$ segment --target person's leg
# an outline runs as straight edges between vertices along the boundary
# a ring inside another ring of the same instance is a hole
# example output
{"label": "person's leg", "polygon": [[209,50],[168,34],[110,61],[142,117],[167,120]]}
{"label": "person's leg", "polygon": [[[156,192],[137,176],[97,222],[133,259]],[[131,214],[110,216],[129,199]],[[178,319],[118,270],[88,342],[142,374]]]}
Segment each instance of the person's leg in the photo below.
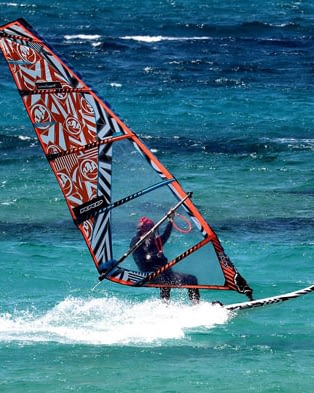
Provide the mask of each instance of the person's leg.
{"label": "person's leg", "polygon": [[194,303],[199,303],[200,299],[200,293],[198,288],[194,288],[192,289],[188,289],[188,295],[190,300]]}
{"label": "person's leg", "polygon": [[171,288],[162,288],[164,287],[160,288],[160,296],[161,300],[166,301],[164,302],[169,302],[170,298],[170,294]]}
{"label": "person's leg", "polygon": [[[195,285],[199,285],[197,279],[194,275],[181,273],[175,272],[174,274],[173,272],[175,282],[179,284]],[[198,303],[200,300],[200,293],[198,288],[191,288],[189,289],[188,290],[188,295],[190,300],[194,303]]]}

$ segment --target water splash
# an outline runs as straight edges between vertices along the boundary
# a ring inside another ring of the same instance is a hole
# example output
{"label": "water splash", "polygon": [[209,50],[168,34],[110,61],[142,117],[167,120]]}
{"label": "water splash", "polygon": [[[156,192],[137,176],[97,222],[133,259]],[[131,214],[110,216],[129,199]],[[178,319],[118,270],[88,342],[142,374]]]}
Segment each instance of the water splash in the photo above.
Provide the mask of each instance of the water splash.
{"label": "water splash", "polygon": [[174,302],[168,305],[163,304],[158,300],[148,300],[139,303],[124,300],[114,297],[95,299],[88,299],[68,297],[42,315],[35,311],[20,312],[0,314],[0,341],[5,342],[19,341],[28,342],[55,342],[67,344],[76,343],[94,345],[135,345],[140,344],[157,345],[166,340],[183,340],[189,331],[208,330],[219,324],[223,324],[227,322],[231,314],[220,306],[205,302],[195,306]]}

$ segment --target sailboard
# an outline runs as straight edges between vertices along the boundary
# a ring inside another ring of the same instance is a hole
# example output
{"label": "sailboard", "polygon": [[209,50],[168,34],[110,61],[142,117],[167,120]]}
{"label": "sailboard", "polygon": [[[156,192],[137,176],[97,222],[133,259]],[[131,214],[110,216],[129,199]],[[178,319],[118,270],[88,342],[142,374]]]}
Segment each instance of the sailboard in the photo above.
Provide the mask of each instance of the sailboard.
{"label": "sailboard", "polygon": [[314,291],[314,285],[300,289],[299,290],[271,297],[264,298],[256,300],[226,305],[222,306],[226,309],[231,311],[235,311],[262,307],[266,306],[280,303],[300,297],[310,293]]}
{"label": "sailboard", "polygon": [[[220,240],[193,202],[191,193],[186,192],[180,183],[141,139],[114,112],[52,49],[33,29],[24,19],[18,19],[0,27],[0,46],[43,151],[54,173],[74,222],[84,239],[96,268],[100,280],[106,279],[115,283],[134,287],[177,288],[232,291],[247,295],[252,301],[252,290],[225,252]],[[157,241],[167,229],[169,221],[173,223],[171,236],[159,251],[168,258],[164,265],[147,271],[139,268],[133,256],[146,239],[141,238],[131,246],[132,239],[143,216],[155,223],[152,231]],[[194,277],[193,281],[181,279],[169,280],[168,272],[174,272],[173,277]]]}

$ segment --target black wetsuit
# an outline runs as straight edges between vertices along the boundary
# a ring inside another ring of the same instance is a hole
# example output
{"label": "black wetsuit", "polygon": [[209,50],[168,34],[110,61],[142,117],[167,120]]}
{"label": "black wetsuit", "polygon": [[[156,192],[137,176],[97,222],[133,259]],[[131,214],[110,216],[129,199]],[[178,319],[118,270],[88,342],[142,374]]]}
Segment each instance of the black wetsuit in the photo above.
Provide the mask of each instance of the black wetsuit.
{"label": "black wetsuit", "polygon": [[[133,257],[140,271],[145,272],[151,272],[155,271],[168,263],[168,260],[163,253],[162,248],[165,243],[168,239],[172,230],[172,224],[170,221],[167,225],[163,234],[158,237],[152,236],[148,237],[133,253]],[[174,271],[170,268],[150,282],[163,284],[182,285],[198,285],[197,278],[193,275],[174,272]],[[188,289],[189,298],[194,301],[198,301],[200,297],[199,291],[196,287],[195,289]],[[170,298],[170,288],[166,287],[160,289],[160,295],[162,299],[169,300]],[[131,241],[130,246],[131,247],[140,239],[143,234],[139,230]]]}

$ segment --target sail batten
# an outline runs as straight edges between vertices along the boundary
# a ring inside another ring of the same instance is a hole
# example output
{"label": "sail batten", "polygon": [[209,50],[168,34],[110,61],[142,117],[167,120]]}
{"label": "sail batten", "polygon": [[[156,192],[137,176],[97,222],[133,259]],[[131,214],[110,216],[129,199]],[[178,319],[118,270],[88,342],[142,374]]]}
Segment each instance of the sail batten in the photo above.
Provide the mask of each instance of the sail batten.
{"label": "sail batten", "polygon": [[[69,155],[83,151],[86,151],[102,145],[108,144],[119,140],[126,139],[130,137],[129,135],[121,134],[121,135],[106,137],[105,139],[99,140],[96,141],[88,144],[63,151],[56,153],[47,154],[47,156],[46,156],[49,161],[57,159],[57,158]],[[50,122],[52,123],[42,123],[41,126],[51,125],[56,123]]]}
{"label": "sail batten", "polygon": [[[42,84],[42,85],[38,83],[36,85],[37,89],[31,90],[19,90],[21,96],[25,96],[39,94],[46,94],[50,95],[50,94],[71,93],[90,93],[90,90],[81,88],[71,88],[61,87],[60,83],[50,82],[50,87],[48,83]],[[11,63],[14,65],[21,65],[18,63]]]}
{"label": "sail batten", "polygon": [[[159,252],[167,255],[168,261],[163,267],[144,272],[140,270],[131,254],[123,262],[123,266],[116,266],[106,275],[106,279],[125,285],[155,287],[174,287],[233,290],[244,293],[247,286],[245,281],[227,256],[215,232],[204,218],[178,180],[159,160],[140,138],[104,102],[53,51],[24,20],[20,19],[0,27],[0,46],[44,153],[55,175],[75,224],[81,232],[98,271],[127,250],[137,229],[137,221],[145,215],[155,222],[163,222],[166,213],[176,206],[176,224],[167,243],[159,247]],[[174,273],[195,277],[193,284],[173,281],[169,283],[164,277],[173,269]],[[161,238],[166,229],[164,224],[156,230],[155,239]]]}

